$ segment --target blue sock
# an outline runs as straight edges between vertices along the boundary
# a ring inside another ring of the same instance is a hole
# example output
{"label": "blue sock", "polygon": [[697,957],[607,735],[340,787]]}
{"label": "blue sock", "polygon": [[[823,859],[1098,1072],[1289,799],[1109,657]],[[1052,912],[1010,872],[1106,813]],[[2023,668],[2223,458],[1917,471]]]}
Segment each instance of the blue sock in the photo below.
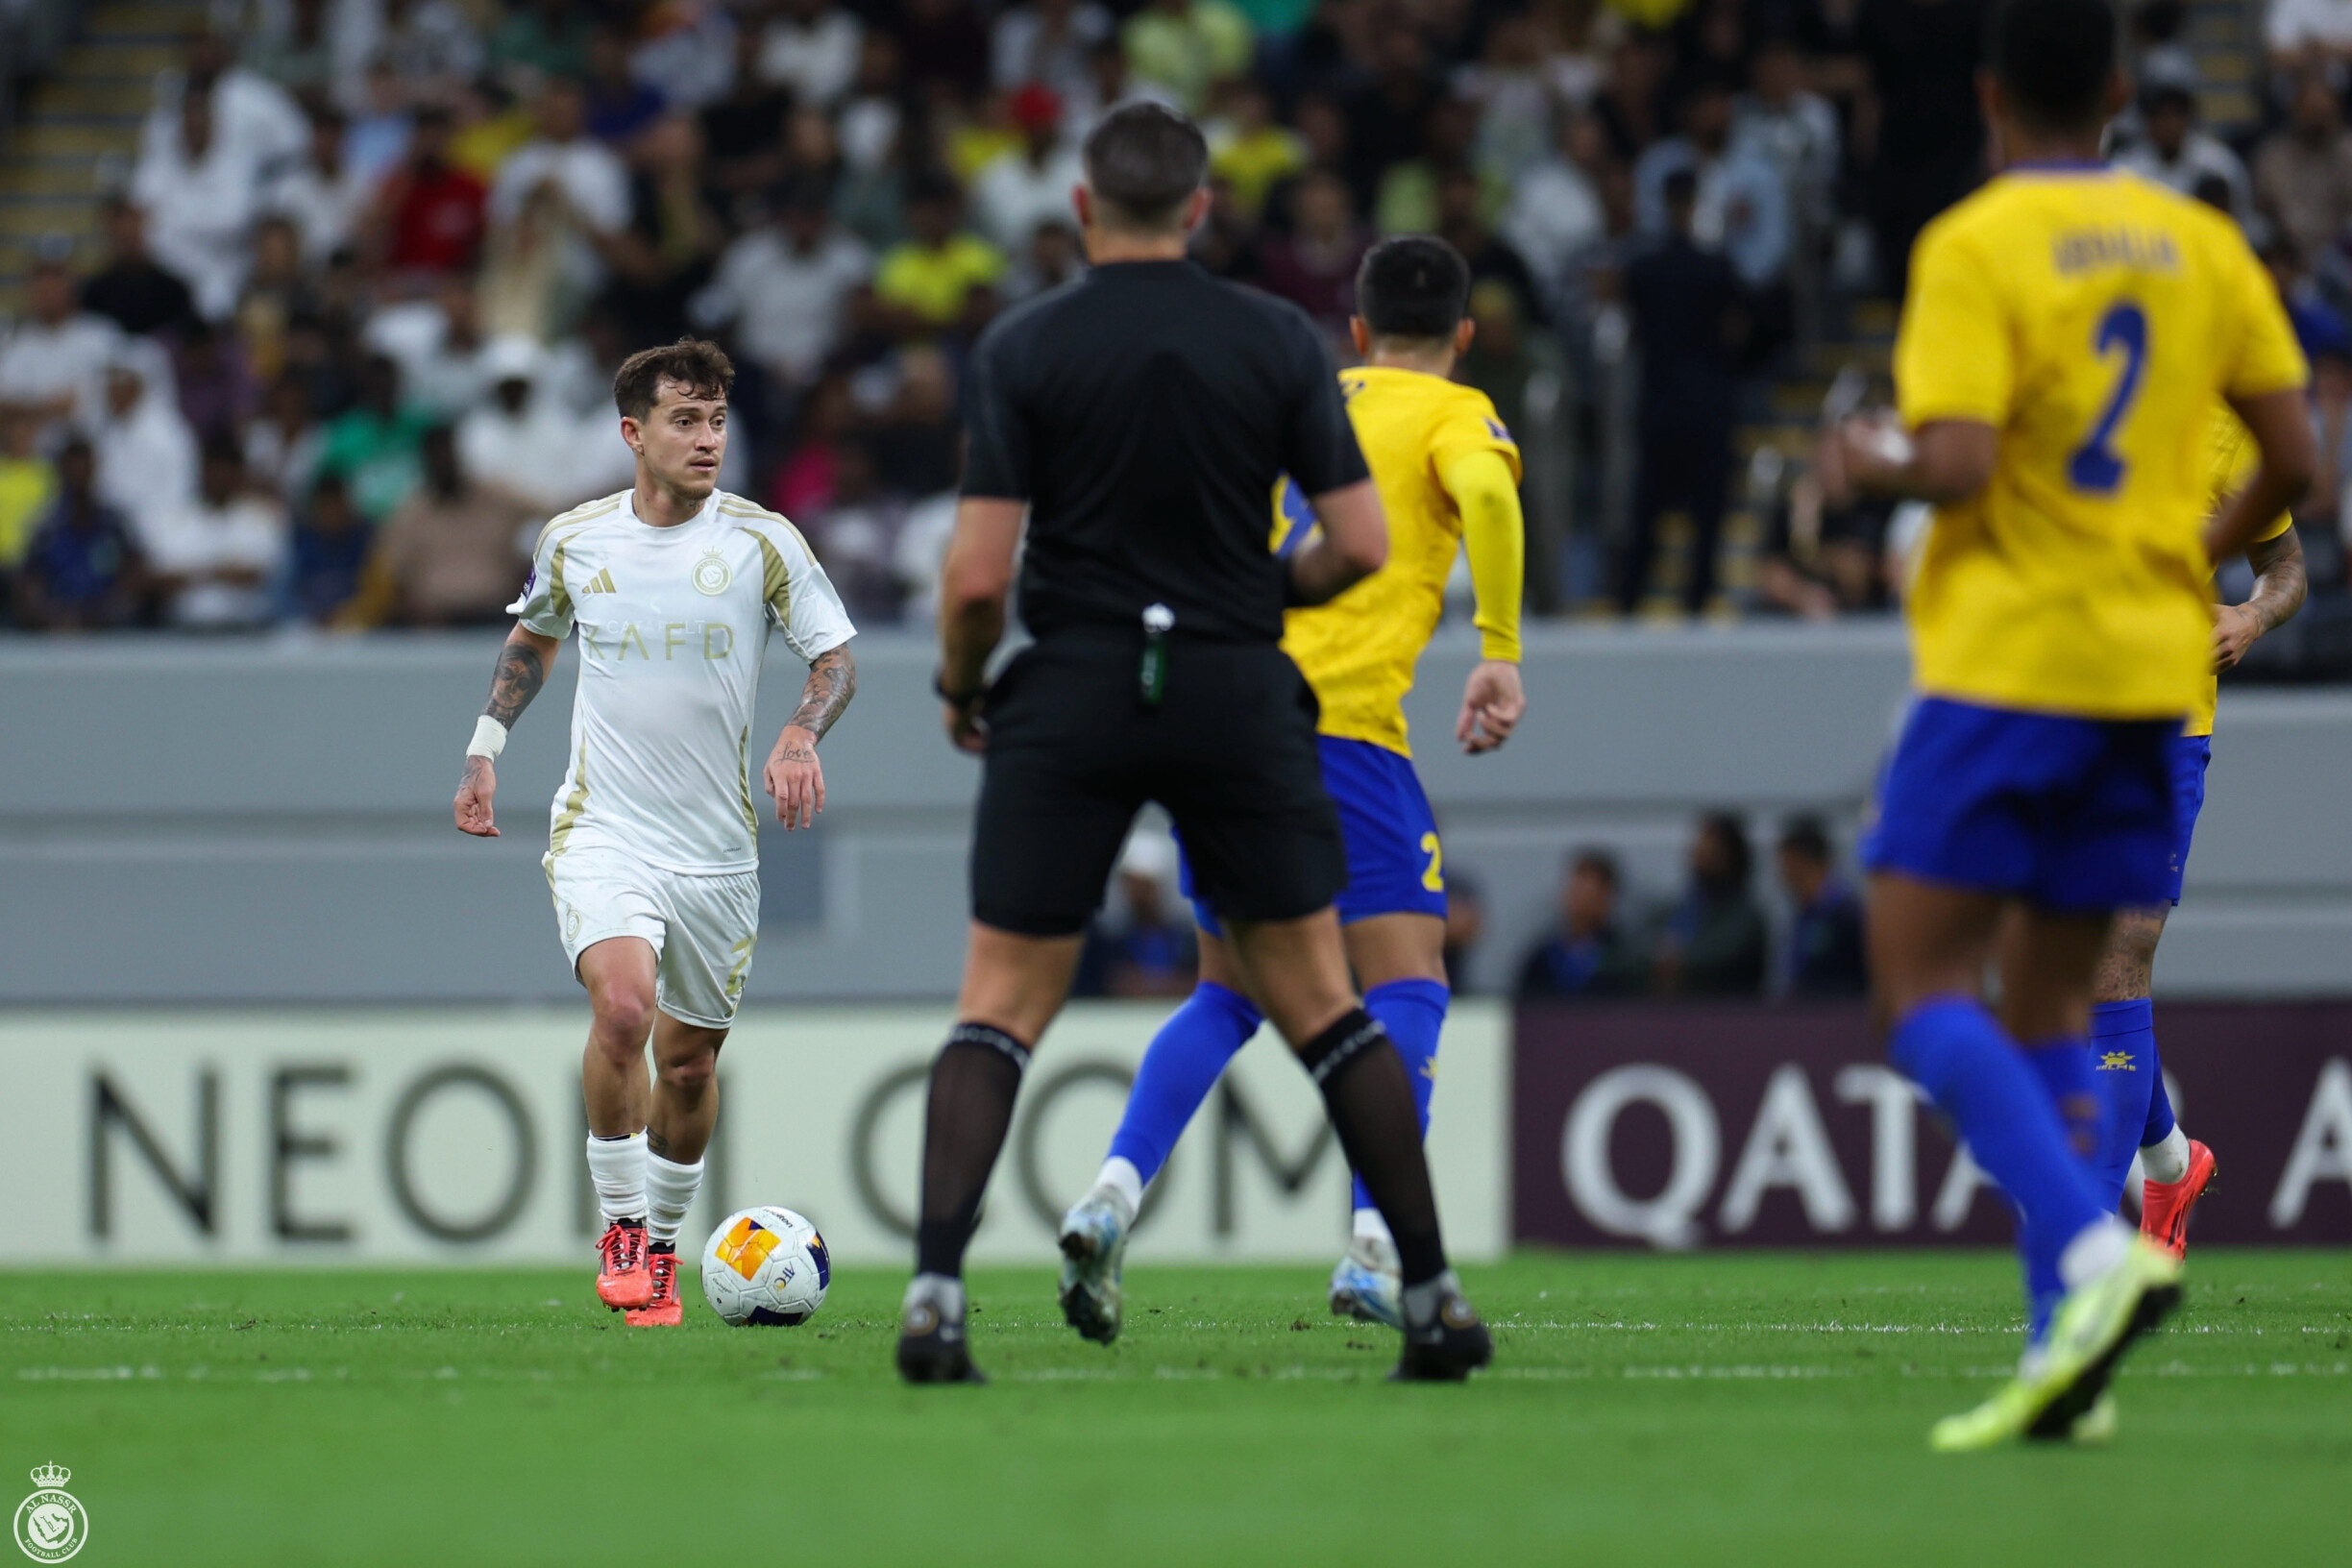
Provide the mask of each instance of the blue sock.
{"label": "blue sock", "polygon": [[[2163,1098],[2161,1073],[2152,1023],[2152,1004],[2146,998],[2095,1005],[2091,1026],[2096,1079],[2105,1104],[2094,1171],[2102,1198],[2112,1208],[2119,1205],[2131,1164],[2144,1139],[2143,1131],[2156,1120],[2153,1100]],[[2164,1113],[2167,1130],[2170,1123],[2169,1103],[2166,1099]]]}
{"label": "blue sock", "polygon": [[1248,998],[1213,982],[1203,981],[1158,1031],[1141,1060],[1109,1154],[1131,1162],[1146,1186],[1158,1175],[1181,1135],[1229,1063],[1258,1030],[1263,1017]]}
{"label": "blue sock", "polygon": [[2165,1081],[2160,1053],[2151,1028],[2145,1042],[2149,1101],[2146,1118],[2139,1139],[2139,1145],[2144,1149],[2167,1140],[2176,1127],[2176,1119]]}
{"label": "blue sock", "polygon": [[[1450,999],[1450,989],[1440,982],[1423,979],[1394,981],[1371,989],[1364,996],[1365,1010],[1384,1027],[1407,1066],[1422,1133],[1426,1136],[1434,1083],[1434,1061]],[[1354,1208],[1359,1211],[1377,1209],[1360,1177],[1354,1183]]]}
{"label": "blue sock", "polygon": [[[2105,1211],[2113,1213],[2119,1198],[2119,1181],[2115,1194],[2108,1197],[2099,1166],[2107,1104],[2089,1041],[2079,1039],[2062,1039],[2025,1045],[2023,1055],[2045,1088],[2073,1153],[2081,1161],[2095,1193],[2106,1198]],[[2028,1342],[2038,1343],[2064,1291],[2054,1256],[2031,1252],[2024,1255],[2028,1311]]]}
{"label": "blue sock", "polygon": [[1897,1023],[1889,1041],[1889,1056],[1896,1066],[1921,1087],[1954,1128],[1975,1163],[1998,1185],[2020,1214],[2018,1239],[2029,1282],[2058,1279],[2058,1260],[2070,1239],[2104,1216],[2084,1164],[2076,1155],[2045,1083],[1981,1003],[1967,997],[1939,997],[1921,1004]]}

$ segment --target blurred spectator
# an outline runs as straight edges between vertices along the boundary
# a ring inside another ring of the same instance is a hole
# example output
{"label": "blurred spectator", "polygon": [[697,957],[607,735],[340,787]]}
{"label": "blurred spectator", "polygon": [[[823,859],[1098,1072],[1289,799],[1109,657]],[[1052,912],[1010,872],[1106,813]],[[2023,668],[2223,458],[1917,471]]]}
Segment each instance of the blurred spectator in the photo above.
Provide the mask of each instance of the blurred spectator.
{"label": "blurred spectator", "polygon": [[281,214],[263,218],[255,231],[253,264],[240,294],[228,333],[240,346],[244,370],[258,383],[275,380],[284,368],[289,337],[296,320],[320,311],[324,303],[303,260],[299,233],[292,220]]}
{"label": "blurred spectator", "polygon": [[1529,265],[1509,243],[1494,234],[1483,215],[1484,199],[1480,180],[1466,165],[1444,169],[1435,186],[1436,207],[1434,230],[1465,258],[1475,288],[1503,288],[1510,294],[1515,318],[1541,326],[1547,322],[1547,303]]}
{"label": "blurred spectator", "polygon": [[288,0],[275,8],[278,25],[265,27],[244,37],[240,53],[241,63],[294,97],[321,98],[331,88],[337,74],[333,41],[329,35],[327,0]]}
{"label": "blurred spectator", "polygon": [[14,576],[14,615],[17,625],[29,630],[101,630],[132,625],[140,618],[149,590],[148,567],[128,517],[100,499],[95,486],[96,463],[90,442],[78,435],[67,439],[57,458],[58,486],[55,500],[33,532]]}
{"label": "blurred spectator", "polygon": [[2304,256],[2316,257],[2328,253],[2352,221],[2352,135],[2345,133],[2340,102],[2324,78],[2313,74],[2302,79],[2294,91],[2289,123],[2264,139],[2253,159],[2254,198],[2261,210]]}
{"label": "blurred spectator", "polygon": [[643,6],[637,23],[637,40],[629,55],[630,68],[636,77],[658,91],[674,110],[690,114],[725,96],[731,84],[738,30],[730,0],[664,0],[661,4]]}
{"label": "blurred spectator", "polygon": [[222,438],[233,438],[258,403],[258,390],[245,365],[242,351],[233,333],[202,321],[192,325],[178,340],[173,356],[175,390],[183,415],[202,447]]}
{"label": "blurred spectator", "polygon": [[195,494],[198,478],[198,445],[174,398],[168,362],[161,350],[152,343],[124,344],[109,366],[105,386],[105,405],[98,418],[90,422],[90,432],[98,462],[97,495],[127,517],[144,541],[152,519],[180,508]]}
{"label": "blurred spectator", "polygon": [[1767,970],[1768,944],[1766,920],[1751,894],[1752,856],[1747,832],[1738,818],[1723,811],[1702,815],[1689,852],[1690,884],[1660,925],[1653,959],[1653,985],[1658,994],[1689,996],[1750,996],[1761,993]]}
{"label": "blurred spectator", "polygon": [[56,469],[38,448],[42,423],[35,414],[18,410],[0,410],[0,580],[4,580],[19,561],[32,532],[53,502],[58,485]]}
{"label": "blurred spectator", "polygon": [[247,242],[260,195],[259,172],[250,153],[236,149],[218,134],[213,95],[192,87],[182,96],[174,133],[150,139],[133,175],[129,194],[146,212],[150,241],[158,259],[187,282],[198,313],[216,320],[233,308],[250,258]]}
{"label": "blurred spectator", "polygon": [[2242,224],[2251,214],[2251,191],[2246,168],[2225,143],[2196,128],[2196,97],[2189,85],[2159,81],[2148,86],[2141,95],[2143,137],[2116,155],[2114,163],[2186,195],[2194,196],[2200,182],[2210,177],[2225,181],[2230,196],[2227,210]]}
{"label": "blurred spectator", "polygon": [[623,151],[642,132],[660,118],[670,106],[662,91],[632,75],[627,42],[615,27],[600,25],[589,37],[582,87],[587,134]]}
{"label": "blurred spectator", "polygon": [[2274,69],[2281,72],[2341,67],[2352,59],[2352,0],[2267,0],[2263,36]]}
{"label": "blurred spectator", "polygon": [[510,494],[474,482],[459,460],[456,439],[448,425],[436,425],[424,432],[420,445],[423,478],[377,531],[358,600],[345,613],[345,618],[360,625],[395,624],[415,626],[490,625],[502,621],[525,571],[524,530],[534,518],[533,510]]}
{"label": "blurred spectator", "polygon": [[548,366],[535,343],[510,335],[494,341],[483,355],[482,372],[490,395],[463,415],[455,427],[454,451],[460,468],[485,484],[495,485],[542,519],[620,485],[628,453],[611,428],[612,410],[607,403],[601,418],[576,415],[546,384]]}
{"label": "blurred spectator", "polygon": [[855,413],[847,381],[836,375],[817,381],[802,404],[796,442],[777,467],[769,494],[770,505],[785,516],[810,522],[832,505],[837,495],[841,453]]}
{"label": "blurred spectator", "polygon": [[1810,621],[1826,621],[1847,614],[1884,609],[1889,605],[1882,553],[1893,505],[1875,499],[1842,497],[1832,501],[1813,473],[1799,477],[1776,509],[1756,574],[1757,597],[1763,606]]}
{"label": "blurred spectator", "polygon": [[765,80],[757,68],[762,34],[748,25],[736,33],[737,63],[726,93],[698,111],[705,156],[702,176],[731,222],[741,223],[756,216],[758,198],[784,178],[788,164],[782,138],[795,102],[793,93]]}
{"label": "blurred spectator", "polygon": [[239,630],[262,627],[273,620],[271,584],[283,569],[288,545],[285,513],[276,499],[253,492],[245,486],[241,453],[233,442],[222,437],[204,448],[198,494],[177,506],[159,509],[142,527],[149,557],[157,576],[166,625],[184,630]]}
{"label": "blurred spectator", "polygon": [[401,382],[411,402],[434,417],[453,420],[477,404],[489,386],[490,371],[485,361],[490,339],[483,327],[474,286],[461,273],[443,275],[430,294],[381,307],[370,318],[362,338],[368,347],[390,357],[399,368]]}
{"label": "blurred spectator", "polygon": [[1559,95],[1547,70],[1542,29],[1531,14],[1507,12],[1492,17],[1479,61],[1457,71],[1454,86],[1476,109],[1476,161],[1482,172],[1507,184],[1549,153],[1556,135],[1563,97],[1579,102],[1588,94]]}
{"label": "blurred spectator", "polygon": [[1097,918],[1088,934],[1079,964],[1078,994],[1121,997],[1175,997],[1188,993],[1195,982],[1197,957],[1194,925],[1176,896],[1176,848],[1164,834],[1141,827],[1131,835],[1120,858],[1115,882],[1116,912]]}
{"label": "blurred spectator", "polygon": [[1118,37],[1127,49],[1127,68],[1166,92],[1180,110],[1194,113],[1209,96],[1209,83],[1241,73],[1249,64],[1249,18],[1223,0],[1153,0],[1128,19]]}
{"label": "blurred spectator", "polygon": [[584,69],[589,37],[593,27],[588,6],[577,0],[512,0],[486,40],[488,68],[509,79],[576,76]]}
{"label": "blurred spectator", "polygon": [[1730,136],[1733,156],[1758,157],[1777,171],[1796,218],[1810,232],[1824,232],[1833,217],[1832,199],[1841,159],[1840,128],[1836,110],[1827,100],[1806,88],[1807,64],[1792,39],[1776,37],[1760,44],[1752,65],[1750,91],[1737,101]]}
{"label": "blurred spectator", "polygon": [[1390,25],[1379,28],[1371,41],[1372,73],[1346,97],[1343,106],[1346,134],[1345,173],[1359,210],[1370,210],[1383,176],[1393,165],[1415,156],[1422,148],[1427,121],[1443,95],[1424,34],[1411,25]]}
{"label": "blurred spectator", "polygon": [[631,206],[627,171],[616,152],[588,134],[586,95],[578,78],[560,77],[550,80],[541,89],[534,109],[537,135],[513,153],[502,166],[490,191],[488,213],[493,224],[510,223],[522,214],[527,201],[545,187],[557,194],[566,209],[587,228],[608,235],[629,222]]}
{"label": "blurred spectator", "polygon": [[973,227],[1008,257],[1025,252],[1040,223],[1068,221],[1072,216],[1071,190],[1085,179],[1078,148],[1065,139],[1060,130],[1062,107],[1059,97],[1047,88],[1032,85],[1014,93],[1009,110],[1023,138],[1020,149],[997,158],[982,169],[970,191]]}
{"label": "blurred spectator", "polygon": [[797,389],[811,381],[841,336],[845,305],[849,294],[873,272],[873,258],[866,247],[833,224],[823,184],[810,179],[796,183],[785,191],[776,221],[744,232],[721,256],[712,282],[695,298],[689,311],[696,324],[706,329],[729,328],[742,355],[783,388]]}
{"label": "blurred spectator", "polygon": [[822,108],[837,104],[847,91],[858,70],[863,34],[857,18],[831,0],[783,0],[761,33],[759,70],[763,81],[789,88],[797,102]]}
{"label": "blurred spectator", "polygon": [[1784,177],[1756,143],[1735,143],[1730,137],[1734,99],[1728,86],[1710,81],[1696,87],[1682,109],[1683,135],[1658,142],[1644,154],[1634,168],[1638,213],[1644,233],[1663,236],[1670,229],[1665,188],[1672,174],[1688,171],[1696,180],[1690,234],[1699,245],[1727,255],[1748,290],[1760,291],[1779,282],[1787,266],[1792,234]]}
{"label": "blurred spectator", "polygon": [[1380,178],[1371,215],[1374,228],[1384,234],[1433,232],[1438,227],[1439,182],[1458,175],[1467,181],[1475,194],[1474,207],[1482,214],[1489,209],[1499,213],[1507,189],[1499,179],[1489,190],[1473,167],[1470,157],[1478,124],[1477,106],[1466,99],[1448,97],[1435,101],[1424,118],[1421,144],[1413,157],[1389,164]]}
{"label": "blurred spectator", "polygon": [[429,106],[418,112],[403,164],[386,181],[378,198],[383,264],[396,273],[440,273],[470,267],[481,246],[486,221],[487,191],[481,180],[449,160],[451,120],[446,110]]}
{"label": "blurred spectator", "polygon": [[920,181],[909,191],[906,207],[908,238],[883,255],[873,281],[874,298],[900,317],[904,330],[915,332],[958,327],[975,332],[991,309],[992,291],[1007,271],[1006,257],[986,240],[961,228],[961,195],[952,182],[937,177]]}
{"label": "blurred spectator", "polygon": [[1011,91],[1035,83],[1066,98],[1087,91],[1087,58],[1090,49],[1114,36],[1115,26],[1109,12],[1088,0],[1032,0],[1001,10],[992,25],[990,49],[992,82],[998,90]]}
{"label": "blurred spectator", "polygon": [[1620,565],[1616,597],[1620,614],[1632,614],[1647,590],[1661,518],[1670,505],[1688,509],[1693,544],[1680,600],[1687,614],[1704,611],[1714,590],[1716,554],[1727,500],[1739,353],[1744,346],[1746,321],[1738,277],[1724,255],[1700,247],[1692,233],[1698,176],[1687,166],[1665,176],[1662,194],[1669,229],[1666,240],[1629,264],[1624,283],[1640,356],[1637,477],[1630,534]]}
{"label": "blurred spectator", "polygon": [[890,31],[899,49],[905,80],[918,98],[962,102],[985,91],[990,68],[990,39],[979,8],[963,0],[899,0]]}
{"label": "blurred spectator", "polygon": [[1467,874],[1449,869],[1445,876],[1447,903],[1442,950],[1442,959],[1449,987],[1458,995],[1474,994],[1479,989],[1479,976],[1473,965],[1483,934],[1484,901],[1482,886]]}
{"label": "blurred spectator", "polygon": [[112,322],[77,306],[73,279],[61,260],[38,259],[28,272],[24,285],[25,310],[0,343],[0,414],[28,416],[42,438],[62,430],[69,422],[93,417],[100,406],[105,369],[114,355],[120,335]]}
{"label": "blurred spectator", "polygon": [[256,483],[267,485],[288,503],[297,502],[308,488],[323,447],[323,435],[315,421],[307,383],[297,375],[285,375],[273,381],[263,397],[260,412],[245,429],[244,453],[248,477]]}
{"label": "blurred spectator", "polygon": [[1510,199],[1502,222],[1502,233],[1520,254],[1545,292],[1547,312],[1556,311],[1563,297],[1562,286],[1571,257],[1606,232],[1598,181],[1608,153],[1600,123],[1587,113],[1561,112],[1557,117],[1557,146],[1522,168],[1512,184]]}
{"label": "blurred spectator", "polygon": [[897,538],[908,509],[903,487],[883,482],[885,470],[869,439],[855,435],[833,446],[828,497],[813,531],[827,571],[854,621],[867,625],[891,624],[898,619],[903,594],[893,563]]}
{"label": "blurred spectator", "polygon": [[110,199],[103,208],[103,229],[107,251],[105,263],[81,285],[80,296],[83,309],[110,321],[127,333],[146,335],[174,329],[194,317],[194,300],[185,281],[155,259],[147,247],[145,214],[135,203],[123,196]]}
{"label": "blurred spectator", "polygon": [[185,135],[187,100],[205,99],[211,139],[250,182],[258,183],[274,176],[281,166],[301,157],[308,139],[308,124],[294,95],[260,74],[236,62],[231,44],[217,33],[203,33],[189,39],[181,71],[165,73],[157,83],[156,104],[142,128],[140,157],[142,164]]}
{"label": "blurred spectator", "polygon": [[381,32],[374,52],[421,102],[449,102],[458,86],[478,77],[485,61],[482,43],[459,0],[383,0]]}
{"label": "blurred spectator", "polygon": [[349,485],[355,502],[372,522],[388,516],[418,479],[418,446],[431,416],[404,401],[398,369],[391,357],[374,353],[363,361],[355,403],[326,425],[320,471],[337,476]]}
{"label": "blurred spectator", "polygon": [[1862,995],[1869,990],[1865,961],[1863,909],[1857,894],[1835,874],[1834,855],[1821,821],[1801,816],[1785,824],[1777,846],[1778,875],[1795,910],[1783,972],[1788,993],[1804,997]]}
{"label": "blurred spectator", "polygon": [[1643,964],[1623,934],[1618,909],[1621,882],[1617,860],[1605,851],[1587,847],[1573,854],[1561,891],[1557,920],[1553,932],[1532,947],[1522,961],[1513,992],[1520,999],[1577,997],[1593,998],[1637,994],[1644,985]]}
{"label": "blurred spectator", "polygon": [[723,240],[722,222],[708,200],[700,179],[703,156],[698,120],[678,114],[654,123],[638,137],[638,165],[629,182],[630,215],[625,228],[609,234],[589,233],[610,275],[602,301],[634,342],[673,341],[687,330],[687,304],[709,280]]}
{"label": "blurred spectator", "polygon": [[1082,244],[1072,221],[1041,222],[1035,228],[1023,252],[1015,257],[1002,290],[1008,302],[1017,302],[1076,279],[1085,270]]}
{"label": "blurred spectator", "polygon": [[1982,172],[1984,134],[1976,99],[1975,74],[1982,60],[1990,0],[1862,0],[1855,25],[1856,41],[1869,72],[1872,136],[1858,149],[1871,170],[1870,208],[1881,282],[1899,297],[1913,241],[1926,222],[1972,187]]}
{"label": "blurred spectator", "polygon": [[1262,247],[1262,287],[1299,306],[1336,340],[1341,336],[1354,310],[1355,273],[1372,238],[1356,220],[1353,198],[1347,182],[1329,169],[1316,169],[1304,176],[1290,190],[1290,233],[1268,239]]}
{"label": "blurred spectator", "polygon": [[952,488],[957,478],[960,426],[956,413],[954,374],[945,355],[934,346],[918,344],[902,350],[896,357],[897,382],[890,399],[875,418],[870,438],[878,463],[892,486],[910,497]]}
{"label": "blurred spectator", "polygon": [[1206,125],[1213,175],[1227,184],[1233,205],[1247,221],[1256,223],[1264,210],[1267,196],[1277,184],[1299,174],[1308,164],[1310,151],[1303,135],[1275,122],[1272,99],[1262,86],[1245,78],[1231,85],[1223,94],[1224,111]]}
{"label": "blurred spectator", "polygon": [[296,512],[291,535],[288,599],[293,615],[315,625],[334,623],[358,594],[371,550],[373,530],[352,503],[348,488],[338,477],[327,476],[314,485]]}

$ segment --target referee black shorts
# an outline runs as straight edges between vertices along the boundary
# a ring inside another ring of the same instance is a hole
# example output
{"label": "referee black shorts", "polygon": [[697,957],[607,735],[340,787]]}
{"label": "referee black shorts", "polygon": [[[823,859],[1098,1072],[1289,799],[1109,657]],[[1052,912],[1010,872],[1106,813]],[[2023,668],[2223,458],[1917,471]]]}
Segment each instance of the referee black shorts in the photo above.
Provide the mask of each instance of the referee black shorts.
{"label": "referee black shorts", "polygon": [[1066,936],[1081,932],[1096,909],[1139,807],[1157,800],[1175,818],[1198,894],[1222,916],[1245,921],[1301,919],[1330,904],[1347,881],[1345,851],[1335,808],[1323,787],[1315,737],[1317,699],[1290,658],[1275,646],[1171,638],[1163,698],[1146,706],[1139,684],[1143,634],[1107,627],[1062,630],[1021,651],[991,689],[985,715],[990,734],[971,856],[972,915],[982,924],[1028,936]]}

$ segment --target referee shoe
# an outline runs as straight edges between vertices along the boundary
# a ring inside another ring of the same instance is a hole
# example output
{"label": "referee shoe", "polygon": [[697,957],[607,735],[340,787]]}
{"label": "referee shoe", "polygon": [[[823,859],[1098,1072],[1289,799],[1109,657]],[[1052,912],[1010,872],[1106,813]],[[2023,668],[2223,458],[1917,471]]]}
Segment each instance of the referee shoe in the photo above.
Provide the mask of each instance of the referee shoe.
{"label": "referee shoe", "polygon": [[902,1309],[901,1331],[896,1349],[896,1363],[902,1379],[909,1384],[982,1384],[987,1381],[970,1360],[966,1327],[966,1301],[961,1282],[942,1275],[918,1275],[909,1286]]}

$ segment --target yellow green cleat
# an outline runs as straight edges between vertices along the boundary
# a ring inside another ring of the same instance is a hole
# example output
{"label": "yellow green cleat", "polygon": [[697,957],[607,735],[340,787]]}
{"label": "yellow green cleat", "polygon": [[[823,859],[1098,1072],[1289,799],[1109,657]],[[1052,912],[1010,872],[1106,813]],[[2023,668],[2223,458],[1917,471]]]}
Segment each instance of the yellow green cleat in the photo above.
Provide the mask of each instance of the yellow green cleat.
{"label": "yellow green cleat", "polygon": [[2133,1340],[2161,1322],[2179,1304],[2181,1264],[2164,1250],[2136,1236],[2120,1263],[2064,1297],[2056,1311],[2038,1360],[1979,1407],[1936,1423],[1928,1442],[1934,1452],[1971,1452],[2023,1438],[2099,1440],[2114,1428],[2113,1405],[2102,1398],[2113,1370]]}

